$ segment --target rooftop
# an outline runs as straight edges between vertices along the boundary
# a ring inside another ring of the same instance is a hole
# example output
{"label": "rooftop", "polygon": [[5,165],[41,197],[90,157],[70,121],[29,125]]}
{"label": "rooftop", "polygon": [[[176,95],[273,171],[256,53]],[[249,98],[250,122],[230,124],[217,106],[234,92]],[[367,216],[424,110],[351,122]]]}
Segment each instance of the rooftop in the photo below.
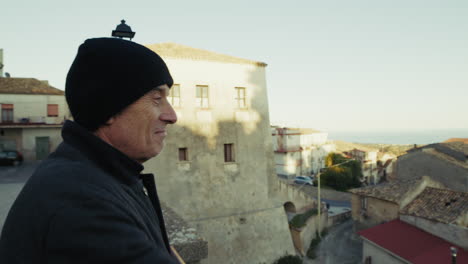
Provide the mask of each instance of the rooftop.
{"label": "rooftop", "polygon": [[[454,245],[444,240],[397,219],[362,231],[358,232],[363,238],[410,262],[416,264],[447,264],[451,263],[450,247]],[[459,247],[455,247],[458,249],[457,263],[468,263],[468,252]]]}
{"label": "rooftop", "polygon": [[150,44],[145,46],[154,51],[161,56],[165,57],[183,59],[197,60],[204,61],[210,61],[227,63],[242,64],[248,64],[265,67],[267,64],[263,62],[254,61],[223,54],[213,52],[201,49],[194,48],[192,47],[174,43],[158,43],[156,44]]}
{"label": "rooftop", "polygon": [[[424,191],[420,194],[399,213],[419,217],[448,224],[454,223],[464,215],[468,214],[468,193],[462,192],[458,192],[450,190],[427,187]],[[467,227],[467,222],[463,224]]]}
{"label": "rooftop", "polygon": [[468,144],[464,144],[463,142],[453,141],[455,142],[438,143],[426,145],[425,146],[408,150],[408,153],[429,149],[432,149],[439,153],[443,154],[451,158],[465,163],[468,157]]}
{"label": "rooftop", "polygon": [[60,90],[49,85],[47,82],[38,80],[33,78],[6,78],[0,77],[0,94],[31,94],[54,95],[64,95],[64,91]]}
{"label": "rooftop", "polygon": [[395,181],[381,184],[373,186],[368,186],[349,190],[351,193],[380,199],[393,202],[399,204],[402,199],[404,198],[407,193],[414,189],[420,184],[423,179],[419,178],[417,179],[399,179]]}

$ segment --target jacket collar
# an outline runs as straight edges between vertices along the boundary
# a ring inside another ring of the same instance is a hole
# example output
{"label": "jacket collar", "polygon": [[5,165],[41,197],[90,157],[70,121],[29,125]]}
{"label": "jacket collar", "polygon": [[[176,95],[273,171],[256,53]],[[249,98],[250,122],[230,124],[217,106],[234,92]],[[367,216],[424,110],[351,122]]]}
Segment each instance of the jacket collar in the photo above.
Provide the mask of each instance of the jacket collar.
{"label": "jacket collar", "polygon": [[79,150],[81,153],[98,166],[116,176],[125,183],[132,184],[139,180],[139,175],[144,168],[141,164],[131,159],[123,153],[99,138],[89,131],[79,125],[75,122],[68,120],[64,123],[62,130],[62,135],[64,142]]}

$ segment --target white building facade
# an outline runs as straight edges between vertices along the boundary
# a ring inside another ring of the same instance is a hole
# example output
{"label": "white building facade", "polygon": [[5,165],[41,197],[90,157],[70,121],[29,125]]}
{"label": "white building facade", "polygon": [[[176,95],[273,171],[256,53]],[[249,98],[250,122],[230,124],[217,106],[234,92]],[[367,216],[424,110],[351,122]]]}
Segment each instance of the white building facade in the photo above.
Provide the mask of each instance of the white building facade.
{"label": "white building facade", "polygon": [[0,103],[1,107],[0,132],[0,149],[13,150],[17,150],[21,152],[26,160],[42,160],[62,142],[61,133],[61,128],[64,120],[70,117],[63,91],[50,86],[46,83],[32,78],[0,78]]}
{"label": "white building facade", "polygon": [[325,167],[325,160],[327,155],[331,152],[335,151],[335,146],[327,141],[328,134],[327,133],[309,129],[285,128],[273,126],[271,129],[273,140],[273,150],[275,154],[275,161],[276,173],[281,177],[290,179],[296,176],[311,176],[317,173],[320,169]]}

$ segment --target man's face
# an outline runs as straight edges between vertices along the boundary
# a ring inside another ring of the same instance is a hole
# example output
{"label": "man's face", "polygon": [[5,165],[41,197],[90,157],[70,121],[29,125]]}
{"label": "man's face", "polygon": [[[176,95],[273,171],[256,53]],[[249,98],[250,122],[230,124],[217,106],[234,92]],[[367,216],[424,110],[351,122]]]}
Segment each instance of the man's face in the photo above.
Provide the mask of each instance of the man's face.
{"label": "man's face", "polygon": [[156,156],[162,151],[164,144],[164,140],[167,134],[166,129],[167,124],[174,124],[177,120],[176,113],[166,98],[170,90],[167,85],[162,85],[149,92],[126,108],[119,114],[113,117],[108,121],[107,125],[100,128],[96,131],[96,135],[122,152],[132,159],[142,163]]}

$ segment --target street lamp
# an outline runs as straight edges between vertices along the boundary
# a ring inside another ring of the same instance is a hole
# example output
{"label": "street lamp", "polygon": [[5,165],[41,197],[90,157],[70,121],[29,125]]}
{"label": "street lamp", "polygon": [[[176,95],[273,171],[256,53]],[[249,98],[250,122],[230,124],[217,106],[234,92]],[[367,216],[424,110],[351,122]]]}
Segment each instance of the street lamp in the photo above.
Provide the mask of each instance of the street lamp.
{"label": "street lamp", "polygon": [[457,250],[458,252],[457,248],[452,246],[453,247],[450,247],[452,259],[452,264],[456,264]]}
{"label": "street lamp", "polygon": [[[320,227],[321,217],[321,206],[320,189],[320,175],[321,173],[320,168],[317,175],[318,181],[318,232],[320,239],[321,237]],[[353,161],[353,159],[351,159],[344,162],[327,167],[324,168],[326,169],[337,166],[347,163],[351,161]]]}
{"label": "street lamp", "polygon": [[127,24],[124,23],[126,22],[125,20],[121,20],[121,24],[117,25],[116,29],[112,31],[112,35],[113,37],[124,38],[128,38],[131,40],[134,36],[135,34]]}

